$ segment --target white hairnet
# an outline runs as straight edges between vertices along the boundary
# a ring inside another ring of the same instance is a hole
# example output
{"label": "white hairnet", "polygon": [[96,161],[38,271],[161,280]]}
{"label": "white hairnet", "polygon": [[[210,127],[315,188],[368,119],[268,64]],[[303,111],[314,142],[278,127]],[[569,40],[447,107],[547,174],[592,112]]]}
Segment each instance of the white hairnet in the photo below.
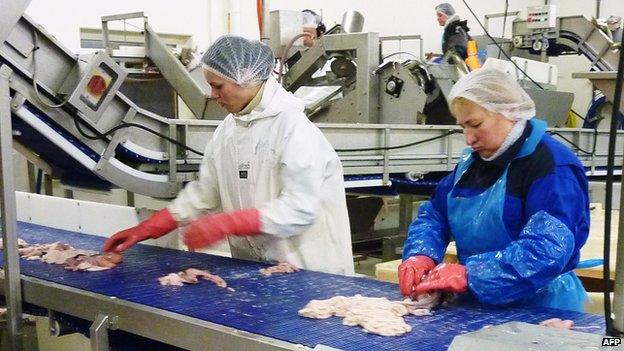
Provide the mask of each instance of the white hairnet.
{"label": "white hairnet", "polygon": [[607,23],[610,24],[620,24],[622,20],[622,17],[620,16],[614,15],[610,15],[606,20]]}
{"label": "white hairnet", "polygon": [[471,101],[479,105],[488,110],[501,114],[505,117],[513,121],[522,120],[529,120],[535,116],[535,104],[529,96],[519,84],[514,77],[507,73],[497,69],[489,68],[483,68],[473,71],[463,77],[454,85],[449,94],[448,99],[451,107],[455,98],[462,97]]}
{"label": "white hairnet", "polygon": [[441,3],[435,7],[435,11],[438,12],[446,14],[448,16],[452,16],[456,13],[454,8],[451,4],[447,3]]}
{"label": "white hairnet", "polygon": [[308,9],[302,11],[303,23],[303,27],[311,27],[315,28],[320,24],[322,20],[320,15],[319,15],[313,11]]}
{"label": "white hairnet", "polygon": [[239,36],[230,35],[226,35],[217,39],[208,49],[204,54],[201,59],[204,68],[222,77],[230,80],[241,86],[246,86],[258,84],[268,79],[273,70],[274,64],[274,57],[271,50],[267,45],[255,40],[249,40]]}

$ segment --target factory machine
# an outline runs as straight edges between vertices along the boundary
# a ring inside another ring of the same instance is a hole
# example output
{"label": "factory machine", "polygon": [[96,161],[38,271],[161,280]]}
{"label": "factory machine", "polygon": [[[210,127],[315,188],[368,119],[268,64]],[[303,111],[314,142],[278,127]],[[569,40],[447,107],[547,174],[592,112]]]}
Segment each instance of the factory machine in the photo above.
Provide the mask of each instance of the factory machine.
{"label": "factory machine", "polygon": [[539,57],[565,55],[584,55],[591,62],[591,66],[600,71],[613,71],[617,70],[619,55],[619,43],[614,43],[612,39],[598,23],[583,16],[573,16],[559,17],[555,16],[556,7],[552,5],[529,7],[528,19],[524,20],[517,20],[513,22],[511,46],[513,50],[523,51],[531,55]]}
{"label": "factory machine", "polygon": [[[307,111],[310,118],[317,122],[448,125],[453,125],[455,121],[448,110],[446,98],[455,82],[470,71],[462,59],[450,52],[437,63],[426,62],[422,56],[422,38],[418,35],[380,37],[377,33],[350,32],[354,28],[345,29],[345,24],[335,26],[308,48],[296,45],[297,41],[288,41],[293,31],[289,29],[298,25],[292,11],[273,11],[271,15],[271,28],[281,28],[271,32],[270,41],[274,52],[288,68],[281,79],[285,89],[296,93],[302,87],[332,86],[337,89],[308,107]],[[544,85],[527,87],[527,91],[536,101],[538,115],[548,120],[553,127],[564,126],[573,98],[573,94],[554,91],[557,73],[556,66],[519,58],[513,58],[532,74],[545,76],[536,79]],[[383,53],[382,49],[386,43],[395,42],[405,43],[418,40],[421,54],[402,51]],[[412,56],[408,60],[398,61],[393,58],[402,55]],[[545,74],[536,74],[538,68]]]}
{"label": "factory machine", "polygon": [[[342,349],[347,350],[399,350],[425,344],[429,350],[447,349],[456,335],[472,332],[487,325],[516,320],[533,323],[552,317],[573,319],[587,331],[598,333],[580,339],[598,342],[604,326],[597,316],[552,310],[501,309],[472,306],[445,307],[428,317],[408,319],[414,330],[405,337],[389,339],[366,334],[357,329],[344,326],[336,319],[317,321],[300,318],[295,312],[310,300],[360,293],[399,299],[396,285],[366,279],[307,272],[262,280],[256,272],[263,264],[141,245],[127,253],[123,264],[115,269],[95,274],[73,272],[39,262],[20,261],[16,253],[17,235],[32,243],[63,241],[84,249],[100,249],[104,238],[88,234],[106,235],[110,229],[84,230],[92,222],[114,222],[115,217],[103,209],[106,205],[18,194],[17,216],[10,172],[11,142],[31,161],[48,166],[62,181],[88,186],[99,183],[158,198],[173,198],[185,182],[196,178],[202,151],[222,116],[195,70],[180,63],[145,20],[145,54],[195,115],[197,119],[175,119],[162,116],[140,107],[119,90],[129,72],[112,57],[112,49],[82,57],[72,53],[24,13],[29,1],[0,2],[3,20],[0,26],[0,100],[3,197],[4,276],[1,289],[9,308],[8,332],[16,343],[22,302],[49,310],[52,316],[73,316],[89,323],[93,350],[107,350],[110,330],[119,330],[186,349],[240,350],[244,348],[270,350]],[[462,62],[447,57],[442,65],[430,65],[418,60],[390,62],[379,55],[379,41],[402,38],[381,38],[375,33],[350,32],[336,27],[307,50],[284,51],[290,60],[281,79],[291,92],[304,85],[337,85],[340,91],[307,110],[339,154],[351,186],[390,185],[393,175],[451,171],[465,145],[458,126],[443,124],[442,114],[432,113],[458,78],[467,71]],[[554,127],[551,131],[580,147],[595,152],[577,154],[591,175],[605,167],[608,132]],[[208,284],[172,289],[157,285],[157,277],[189,267],[207,268],[227,280],[234,294]],[[331,59],[331,74],[319,79],[311,75]],[[142,16],[142,13],[103,17],[103,30],[109,21]],[[56,215],[40,216],[36,209],[57,208]],[[577,340],[565,331],[551,340]],[[617,150],[622,150],[622,138],[619,134]],[[623,161],[621,151],[615,162]],[[606,62],[608,53],[599,55]]]}
{"label": "factory machine", "polygon": [[583,55],[589,60],[592,72],[579,72],[573,73],[572,78],[588,79],[604,94],[609,102],[613,102],[617,67],[621,49],[619,43],[614,41],[605,25],[594,19],[588,19],[583,16],[574,16],[556,17],[556,7],[552,5],[529,7],[527,20],[517,20],[513,22],[513,31],[511,43],[507,43],[508,47],[514,55],[545,60],[549,56],[572,55]]}
{"label": "factory machine", "polygon": [[[198,118],[194,119],[176,119],[158,115],[139,106],[119,91],[128,72],[105,52],[84,56],[75,55],[23,13],[18,4],[6,4],[7,20],[3,21],[1,59],[5,70],[11,77],[11,107],[14,118],[14,139],[32,160],[49,165],[56,177],[67,183],[89,184],[103,182],[140,194],[161,198],[173,198],[184,183],[195,178],[205,145],[223,115],[208,97],[209,93],[198,68],[190,70],[174,56],[145,20],[145,54]],[[318,125],[338,152],[347,176],[381,175],[378,185],[388,184],[390,174],[421,173],[452,170],[465,144],[456,125],[435,125],[436,114],[425,115],[428,100],[444,100],[444,94],[461,75],[461,64],[426,65],[414,60],[403,63],[379,61],[379,36],[375,33],[339,33],[324,36],[282,75],[285,86],[291,90],[308,82],[308,74],[329,56],[335,56],[337,80],[345,82],[341,97],[311,111],[311,117],[319,120]],[[552,130],[586,150],[591,150],[596,140],[596,152],[591,154],[579,153],[579,157],[590,171],[605,165],[607,133],[590,130],[560,128]],[[432,123],[416,126],[419,113]],[[110,16],[103,19],[103,23],[128,16]]]}
{"label": "factory machine", "polygon": [[[393,183],[385,194],[400,194],[399,232],[404,234],[412,218],[412,195],[429,195],[438,180],[452,169],[459,151],[464,148],[464,141],[449,127],[455,123],[449,111],[446,98],[455,82],[469,71],[462,58],[449,54],[438,63],[426,62],[422,56],[422,38],[417,35],[382,37],[372,32],[361,32],[357,25],[358,17],[349,12],[340,24],[330,29],[310,47],[305,47],[295,28],[301,28],[301,16],[297,11],[271,11],[269,43],[281,63],[278,68],[283,86],[294,93],[327,90],[325,94],[306,106],[308,117],[325,129],[340,122],[360,126],[375,124],[390,126],[387,137],[392,141],[382,145],[342,148],[337,150],[346,167],[345,173],[351,177],[350,161],[357,157],[387,156],[390,167],[390,177],[382,177],[383,184]],[[535,102],[537,117],[547,121],[554,136],[576,151],[577,155],[588,168],[588,175],[604,175],[603,161],[597,161],[606,155],[606,130],[559,128],[566,126],[575,94],[556,90],[558,72],[556,66],[545,62],[549,56],[583,54],[599,72],[614,72],[619,56],[616,45],[596,23],[581,16],[557,17],[553,6],[529,8],[529,19],[513,21],[513,40],[501,43],[506,56],[496,55],[501,48],[490,49],[491,39],[479,40],[492,57],[488,57],[484,64],[505,70],[514,75]],[[383,240],[383,259],[393,259],[404,240],[404,235],[395,236],[382,231],[361,235],[354,231],[353,240]],[[360,229],[359,223],[372,223],[377,211],[350,211],[352,227]],[[392,42],[401,42],[405,48],[408,42],[420,42],[420,52],[383,52],[383,48]],[[414,138],[408,141],[395,139],[394,129],[408,126]],[[403,167],[394,167],[399,159],[414,163],[405,174]],[[379,189],[353,189],[351,192],[379,194]],[[427,130],[442,130],[450,135],[425,134]],[[411,159],[415,154],[424,155],[427,159]],[[393,60],[401,55],[411,57],[401,61]],[[386,146],[400,146],[390,150]]]}

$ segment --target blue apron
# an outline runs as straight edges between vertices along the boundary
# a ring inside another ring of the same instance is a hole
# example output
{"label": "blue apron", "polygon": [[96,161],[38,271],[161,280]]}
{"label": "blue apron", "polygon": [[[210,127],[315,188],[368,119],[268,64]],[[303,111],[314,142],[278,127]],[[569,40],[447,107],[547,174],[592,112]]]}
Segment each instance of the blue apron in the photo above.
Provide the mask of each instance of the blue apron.
{"label": "blue apron", "polygon": [[[448,214],[448,219],[451,231],[456,243],[459,262],[465,265],[465,260],[472,255],[499,250],[503,250],[513,241],[507,230],[503,219],[506,191],[506,183],[509,165],[505,169],[500,178],[489,188],[480,194],[469,198],[455,197],[456,187],[459,181],[474,160],[470,149],[466,149],[455,173],[454,186],[447,196]],[[545,286],[541,288],[531,297],[518,302],[525,306],[540,306],[579,311],[583,311],[584,302],[587,296],[582,284],[573,271],[569,271],[558,276]],[[546,130],[546,123],[538,120],[532,120],[533,131],[522,147],[516,158],[523,157],[532,154]]]}

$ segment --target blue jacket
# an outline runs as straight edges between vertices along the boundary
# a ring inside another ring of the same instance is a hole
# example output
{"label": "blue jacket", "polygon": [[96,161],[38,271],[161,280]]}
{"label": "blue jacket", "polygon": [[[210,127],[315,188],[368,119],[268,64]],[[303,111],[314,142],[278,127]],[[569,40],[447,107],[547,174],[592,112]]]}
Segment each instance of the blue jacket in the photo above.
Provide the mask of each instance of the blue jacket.
{"label": "blue jacket", "polygon": [[[486,260],[487,270],[483,268],[485,255],[475,255],[479,269],[471,269],[471,257],[465,259],[470,290],[480,301],[495,304],[510,303],[530,296],[557,276],[574,269],[580,258],[579,251],[586,241],[589,233],[589,207],[588,184],[584,168],[576,156],[566,147],[547,134],[543,135],[534,152],[528,156],[515,159],[520,148],[532,131],[532,124],[528,122],[522,136],[504,153],[493,161],[483,161],[477,156],[457,185],[457,195],[467,197],[478,194],[488,188],[497,180],[508,165],[507,186],[503,212],[503,218],[508,232],[513,241],[506,250],[501,251],[503,258]],[[422,204],[417,217],[410,225],[403,252],[403,259],[416,255],[427,255],[438,263],[442,262],[448,243],[453,238],[448,225],[447,196],[453,186],[455,170],[440,182],[431,200]],[[573,240],[562,240],[561,235],[569,235],[568,231],[564,234],[553,231],[543,231],[530,228],[529,218],[540,211],[544,211],[561,221],[573,235]]]}

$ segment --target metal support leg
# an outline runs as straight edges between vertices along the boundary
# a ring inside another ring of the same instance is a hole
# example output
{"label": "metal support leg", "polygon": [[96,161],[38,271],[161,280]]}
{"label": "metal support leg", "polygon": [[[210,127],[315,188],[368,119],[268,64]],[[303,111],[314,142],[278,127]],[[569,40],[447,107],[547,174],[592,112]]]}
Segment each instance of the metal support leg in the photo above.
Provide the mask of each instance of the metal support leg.
{"label": "metal support leg", "polygon": [[90,327],[90,342],[92,351],[109,351],[108,331],[109,319],[108,315],[99,314],[95,320]]}
{"label": "metal support leg", "polygon": [[618,235],[616,255],[616,262],[615,271],[616,273],[613,291],[614,291],[613,302],[612,304],[614,317],[613,321],[615,329],[620,331],[624,330],[624,253],[624,206],[624,192],[621,192],[620,197],[620,203]]}
{"label": "metal support leg", "polygon": [[[169,159],[169,178],[170,182],[177,182],[177,146],[173,143],[169,143],[168,153]],[[177,132],[176,125],[173,124],[169,126],[169,137],[177,141]],[[171,196],[176,195],[172,193]]]}
{"label": "metal support leg", "polygon": [[46,173],[44,173],[44,178],[43,176],[44,182],[44,187],[45,195],[52,196],[53,194],[53,183],[52,176]]}
{"label": "metal support leg", "polygon": [[[389,179],[389,168],[390,150],[385,149],[382,151],[384,159],[382,180],[383,184],[384,185],[388,185]],[[386,148],[390,146],[390,130],[391,129],[388,128],[384,129],[384,148]]]}
{"label": "metal support leg", "polygon": [[12,134],[9,82],[9,78],[12,73],[11,69],[3,65],[0,69],[0,177],[1,199],[0,207],[2,223],[1,227],[4,246],[5,295],[8,309],[7,329],[9,336],[9,350],[22,350],[22,303],[20,271],[17,239],[16,204],[14,186]]}
{"label": "metal support leg", "polygon": [[73,190],[68,189],[64,189],[64,197],[67,199],[72,199],[74,198],[73,191]]}
{"label": "metal support leg", "polygon": [[398,236],[384,237],[382,240],[382,261],[384,262],[394,260],[401,258],[402,254],[402,247],[405,240],[405,235],[396,235]]}
{"label": "metal support leg", "polygon": [[399,215],[399,231],[398,235],[402,236],[406,236],[408,228],[412,221],[413,211],[413,204],[414,196],[409,194],[400,194]]}
{"label": "metal support leg", "polygon": [[39,168],[36,172],[35,189],[34,193],[39,194],[41,194],[42,185],[43,181],[43,170]]}
{"label": "metal support leg", "polygon": [[48,327],[49,335],[52,336],[58,336],[60,328],[59,324],[56,319],[55,312],[52,310],[48,309]]}
{"label": "metal support leg", "polygon": [[135,193],[130,191],[126,191],[127,199],[127,206],[132,207],[136,206],[135,205]]}
{"label": "metal support leg", "polygon": [[397,235],[384,238],[382,242],[382,260],[385,261],[393,260],[401,257],[401,248],[407,235],[407,231],[412,220],[413,206],[414,195],[408,194],[400,194],[399,199],[399,227]]}
{"label": "metal support leg", "polygon": [[35,165],[29,161],[27,161],[27,172],[28,176],[29,192],[34,193],[36,193],[36,176]]}

